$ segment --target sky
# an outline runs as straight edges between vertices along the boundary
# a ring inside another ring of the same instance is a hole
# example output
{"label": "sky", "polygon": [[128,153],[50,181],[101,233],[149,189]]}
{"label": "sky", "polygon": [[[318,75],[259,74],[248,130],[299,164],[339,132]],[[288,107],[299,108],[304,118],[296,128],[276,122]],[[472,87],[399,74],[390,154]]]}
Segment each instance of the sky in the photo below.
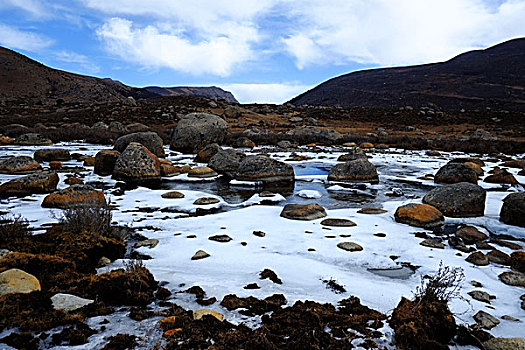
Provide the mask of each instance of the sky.
{"label": "sky", "polygon": [[54,68],[105,78],[111,78],[132,86],[218,86],[231,91],[241,103],[282,103],[330,78],[356,70],[444,61],[468,50],[484,48],[513,38],[525,36],[525,0],[0,0],[0,44]]}

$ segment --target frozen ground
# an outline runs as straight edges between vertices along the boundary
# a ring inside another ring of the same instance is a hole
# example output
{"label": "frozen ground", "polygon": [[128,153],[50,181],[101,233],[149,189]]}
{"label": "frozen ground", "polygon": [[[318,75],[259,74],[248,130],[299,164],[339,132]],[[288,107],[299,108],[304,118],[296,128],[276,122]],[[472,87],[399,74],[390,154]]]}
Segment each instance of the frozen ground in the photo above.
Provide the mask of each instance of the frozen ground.
{"label": "frozen ground", "polygon": [[[194,285],[202,286],[208,297],[214,296],[220,301],[225,294],[252,295],[262,298],[278,292],[284,294],[290,306],[297,300],[311,300],[334,303],[351,295],[359,296],[363,304],[389,314],[403,296],[411,297],[422,276],[436,271],[441,260],[447,265],[461,267],[465,274],[465,282],[461,290],[464,300],[456,299],[450,305],[459,323],[473,323],[473,315],[481,309],[499,318],[502,323],[491,330],[492,335],[507,337],[522,336],[525,328],[525,311],[519,307],[519,296],[525,293],[523,288],[506,286],[496,277],[509,268],[492,264],[485,267],[475,266],[465,261],[467,255],[451,248],[431,249],[418,244],[422,241],[413,234],[424,230],[394,222],[393,215],[399,205],[416,202],[435,185],[432,181],[417,179],[427,174],[433,174],[450,159],[466,155],[445,153],[439,157],[427,157],[424,151],[390,150],[386,152],[369,152],[371,162],[378,166],[380,181],[378,185],[361,185],[349,187],[345,184],[329,183],[326,179],[328,171],[341,153],[328,148],[315,153],[305,147],[299,154],[309,156],[309,160],[289,163],[294,166],[297,181],[294,188],[283,189],[281,194],[273,198],[276,203],[261,205],[258,184],[239,182],[230,185],[221,179],[209,182],[188,182],[185,176],[171,178],[156,189],[141,187],[123,192],[114,190],[115,181],[86,172],[85,182],[100,185],[118,208],[112,216],[116,222],[138,228],[149,226],[140,233],[161,242],[154,248],[141,247],[138,251],[154,258],[144,262],[158,280],[167,282],[166,287],[173,292],[173,301],[188,309],[201,308],[190,295],[178,292]],[[512,192],[523,191],[523,187],[504,187],[479,181],[479,185],[488,189],[485,216],[479,218],[447,219],[446,223],[469,223],[483,230],[525,238],[525,229],[500,223],[498,219],[503,198]],[[327,209],[328,218],[348,218],[357,223],[355,227],[323,227],[320,220],[298,221],[281,218],[279,214],[285,203],[306,203],[317,202]],[[0,210],[20,214],[32,221],[33,226],[56,221],[54,211],[41,208],[42,194],[22,199],[1,200]],[[67,347],[89,349],[101,342],[102,337],[113,334],[135,322],[127,321],[123,311],[112,316],[107,331],[94,336],[89,346]],[[196,206],[192,204],[198,197],[217,197],[220,203],[202,208],[217,207],[218,213],[194,217]],[[481,281],[484,291],[497,297],[490,305],[472,299],[467,293],[474,289],[469,281]],[[54,147],[67,147],[70,151],[93,155],[105,147],[81,144],[59,144]],[[257,322],[235,312],[229,312],[217,303],[209,307],[220,312],[231,322]],[[4,147],[1,155],[33,155],[35,147]],[[272,269],[283,281],[282,285],[259,279],[257,274],[266,268]],[[331,278],[345,286],[347,293],[337,294],[326,288],[322,280]],[[337,242],[350,241],[360,244],[364,249],[360,252],[348,252],[337,248]],[[358,214],[357,210],[366,206],[382,207],[388,211],[384,214],[376,215]],[[161,194],[175,189],[185,194],[184,199],[162,199]],[[192,165],[192,157],[174,153],[168,160]],[[220,243],[207,239],[215,234],[228,234],[233,240],[227,243]],[[209,258],[193,261],[191,257],[199,248],[209,253]],[[269,151],[273,157],[285,161],[290,153]],[[485,174],[500,162],[486,159]],[[145,335],[152,324],[145,323],[135,332]],[[395,187],[404,193],[399,197],[386,196]],[[255,282],[261,287],[257,290],[245,290],[243,286]],[[504,314],[523,320],[516,322],[500,319]],[[516,175],[517,169],[509,169],[521,183],[525,183],[525,177]],[[117,261],[102,271],[120,266],[123,261]],[[266,232],[264,238],[253,235],[255,230]],[[402,268],[401,263],[408,263],[418,269]],[[0,181],[4,182],[13,176],[0,175]],[[509,248],[497,247],[510,255]],[[385,233],[386,237],[377,237],[374,233]],[[74,160],[65,165],[79,165]]]}

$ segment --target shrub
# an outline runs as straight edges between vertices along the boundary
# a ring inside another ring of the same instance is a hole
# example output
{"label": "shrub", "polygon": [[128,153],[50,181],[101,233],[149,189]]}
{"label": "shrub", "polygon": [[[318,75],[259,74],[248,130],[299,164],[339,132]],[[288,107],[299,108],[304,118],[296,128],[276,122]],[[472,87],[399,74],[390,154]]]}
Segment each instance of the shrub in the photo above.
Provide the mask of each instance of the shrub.
{"label": "shrub", "polygon": [[11,215],[9,216],[5,215],[0,217],[0,248],[4,248],[8,245],[14,243],[19,242],[31,236],[31,232],[28,227],[29,224],[28,221],[19,215]]}
{"label": "shrub", "polygon": [[81,205],[66,209],[62,212],[62,216],[58,220],[63,226],[65,230],[76,233],[87,231],[104,235],[109,235],[111,231],[110,226],[112,218],[111,209],[111,202],[109,201],[103,205],[98,202],[92,201],[87,201],[82,205]]}
{"label": "shrub", "polygon": [[422,278],[420,286],[417,287],[415,293],[415,300],[423,302],[433,302],[438,301],[443,302],[447,302],[454,298],[460,297],[460,290],[465,277],[462,269],[458,267],[445,266],[442,261],[441,261],[437,272],[433,275]]}

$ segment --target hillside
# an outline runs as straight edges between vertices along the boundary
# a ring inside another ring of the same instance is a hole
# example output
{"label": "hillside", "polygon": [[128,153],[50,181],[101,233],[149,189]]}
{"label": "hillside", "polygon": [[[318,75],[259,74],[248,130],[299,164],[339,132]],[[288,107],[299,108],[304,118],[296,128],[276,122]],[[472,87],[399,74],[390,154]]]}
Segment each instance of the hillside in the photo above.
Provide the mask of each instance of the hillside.
{"label": "hillside", "polygon": [[404,106],[423,107],[433,103],[443,110],[456,110],[465,109],[470,110],[490,108],[502,110],[525,111],[525,37],[508,41],[484,50],[471,51],[460,55],[446,62],[404,67],[375,69],[354,72],[331,79],[296,97],[289,102],[295,105],[307,105],[340,106],[346,108],[371,107],[396,109]]}
{"label": "hillside", "polygon": [[51,68],[7,48],[0,47],[0,104],[9,106],[25,104],[51,106],[65,104],[115,103],[127,101],[130,96],[136,99],[175,95],[176,96],[198,96],[216,99],[224,99],[230,102],[237,102],[231,93],[216,87],[193,87],[189,88],[185,87],[159,88],[161,87],[136,88],[125,85],[120,82],[109,79],[104,79],[76,74]]}

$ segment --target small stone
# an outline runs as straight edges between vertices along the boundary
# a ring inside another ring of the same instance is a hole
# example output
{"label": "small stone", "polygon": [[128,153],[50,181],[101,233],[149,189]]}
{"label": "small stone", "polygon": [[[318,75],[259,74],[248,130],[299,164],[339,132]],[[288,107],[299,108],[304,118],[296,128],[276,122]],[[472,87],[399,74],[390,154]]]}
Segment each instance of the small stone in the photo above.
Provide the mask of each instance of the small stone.
{"label": "small stone", "polygon": [[487,256],[481,252],[479,251],[473,253],[466,258],[466,261],[478,266],[484,266],[489,265],[489,261]]}
{"label": "small stone", "polygon": [[212,169],[208,167],[196,167],[191,169],[188,173],[188,177],[201,178],[207,178],[216,177],[218,174]]}
{"label": "small stone", "polygon": [[474,319],[482,328],[490,330],[491,329],[498,325],[500,322],[498,319],[484,311],[480,311],[473,316]]}
{"label": "small stone", "polygon": [[98,267],[104,267],[109,265],[110,263],[111,265],[111,260],[108,258],[104,256],[100,258],[98,262]]}
{"label": "small stone", "polygon": [[357,225],[352,221],[348,219],[329,218],[322,221],[321,220],[321,225],[335,227],[352,227]]}
{"label": "small stone", "polygon": [[82,298],[74,295],[68,294],[59,293],[54,295],[51,299],[53,306],[55,310],[62,310],[66,312],[70,312],[78,309],[90,304],[94,303],[94,300]]}
{"label": "small stone", "polygon": [[386,237],[386,233],[374,233],[373,235],[377,237],[383,238]]}
{"label": "small stone", "polygon": [[208,315],[210,315],[214,317],[220,321],[223,321],[224,317],[223,315],[215,311],[208,309],[201,309],[193,311],[193,319],[196,320],[200,320],[203,316]]}
{"label": "small stone", "polygon": [[512,250],[520,250],[524,248],[520,245],[516,243],[511,242],[499,239],[491,239],[491,243],[498,244],[496,245],[502,246],[508,248]]}
{"label": "small stone", "polygon": [[202,197],[197,199],[196,199],[193,204],[196,205],[210,205],[220,203],[220,200],[216,198],[212,197]]}
{"label": "small stone", "polygon": [[514,322],[521,322],[520,320],[516,318],[509,315],[503,315],[501,318],[504,320]]}
{"label": "small stone", "polygon": [[313,220],[321,218],[327,216],[325,209],[316,203],[302,205],[300,204],[287,204],[283,209],[280,216],[288,219],[297,220]]}
{"label": "small stone", "polygon": [[169,199],[177,199],[184,198],[185,196],[184,194],[178,191],[169,191],[171,192],[167,192],[161,195],[162,198]]}
{"label": "small stone", "polygon": [[7,249],[0,249],[0,260],[2,260],[7,254],[11,253],[11,251]]}
{"label": "small stone", "polygon": [[215,236],[211,236],[207,239],[214,241],[223,243],[231,241],[232,239],[230,236],[226,235],[213,235]]}
{"label": "small stone", "polygon": [[260,287],[256,284],[258,283],[250,283],[242,288],[247,289],[260,289]]}
{"label": "small stone", "polygon": [[482,283],[478,281],[473,280],[469,283],[473,286],[479,288],[483,287]]}
{"label": "small stone", "polygon": [[337,247],[343,250],[351,252],[360,251],[364,250],[363,249],[363,247],[356,243],[352,242],[341,242],[337,244]]}
{"label": "small stone", "polygon": [[443,243],[431,238],[430,238],[423,240],[420,244],[420,245],[431,248],[444,249],[445,247],[445,245]]}
{"label": "small stone", "polygon": [[254,231],[253,230],[253,235],[257,236],[258,237],[265,237],[266,233],[262,231],[256,231],[258,230]]}
{"label": "small stone", "polygon": [[357,213],[364,214],[369,214],[374,215],[387,213],[389,211],[379,208],[366,207],[357,211]]}
{"label": "small stone", "polygon": [[475,290],[467,293],[468,294],[473,298],[473,299],[490,304],[490,300],[493,299],[495,299],[495,296],[489,294],[483,291]]}
{"label": "small stone", "polygon": [[206,258],[210,256],[211,255],[202,250],[198,250],[192,257],[191,260],[198,260]]}
{"label": "small stone", "polygon": [[282,284],[282,280],[279,278],[275,272],[269,269],[264,269],[259,275],[260,279],[269,279],[274,283],[278,284]]}
{"label": "small stone", "polygon": [[146,240],[145,240],[135,243],[134,248],[147,247],[151,248],[155,248],[158,245],[159,241],[160,240],[154,239],[148,239]]}
{"label": "small stone", "polygon": [[467,244],[473,244],[479,241],[482,241],[488,239],[488,236],[472,226],[465,226],[461,228],[456,232],[456,236],[462,238],[466,245]]}

